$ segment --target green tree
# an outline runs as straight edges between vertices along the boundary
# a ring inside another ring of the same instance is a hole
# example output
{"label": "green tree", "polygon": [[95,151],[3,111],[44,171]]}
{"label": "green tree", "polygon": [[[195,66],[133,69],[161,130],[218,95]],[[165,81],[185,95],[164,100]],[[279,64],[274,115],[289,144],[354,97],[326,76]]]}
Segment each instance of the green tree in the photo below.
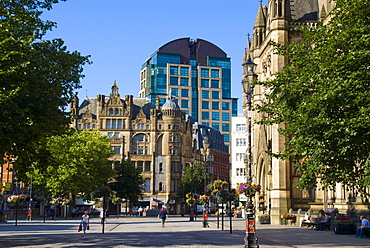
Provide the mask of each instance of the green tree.
{"label": "green tree", "polygon": [[189,166],[186,167],[185,170],[183,177],[179,183],[178,189],[178,194],[181,198],[185,198],[185,195],[190,192],[197,193],[195,194],[201,195],[205,193],[205,187],[209,182],[209,175],[205,173],[204,167],[196,164]]}
{"label": "green tree", "polygon": [[50,158],[48,166],[44,167],[39,166],[35,168],[33,176],[34,178],[33,183],[43,185],[52,195],[66,197],[71,196],[73,200],[78,195],[88,199],[92,193],[107,184],[108,180],[114,176],[114,171],[112,168],[112,162],[107,159],[113,155],[108,136],[103,136],[97,131],[92,132],[86,131],[79,133],[74,130],[71,134],[67,134],[59,136],[55,136],[48,138],[46,149],[50,154]]}
{"label": "green tree", "polygon": [[41,40],[47,31],[55,27],[55,23],[41,20],[40,16],[44,10],[50,10],[54,4],[60,0],[1,0],[0,5],[0,117],[0,154],[8,153],[19,157],[15,166],[19,180],[30,167],[31,161],[35,162],[38,156],[44,155],[36,151],[41,142],[45,142],[43,138],[63,133],[70,122],[70,115],[67,111],[67,107],[73,96],[75,89],[81,88],[80,81],[82,74],[82,65],[89,63],[88,56],[83,56],[78,52],[69,52],[61,39]]}
{"label": "green tree", "polygon": [[267,105],[256,107],[259,111],[264,112],[266,117],[260,122],[264,124],[273,124],[286,123],[285,128],[281,129],[280,133],[290,138],[285,151],[273,155],[283,159],[291,158],[298,163],[297,168],[302,175],[298,184],[301,189],[317,186],[317,178],[321,179],[322,187],[334,187],[336,183],[341,183],[356,190],[361,193],[365,193],[365,187],[370,184],[370,119],[369,115],[370,111],[370,9],[368,0],[338,0],[334,9],[331,14],[331,20],[325,24],[321,23],[316,27],[309,27],[302,29],[302,41],[298,43],[293,43],[286,47],[274,44],[278,54],[288,56],[289,62],[283,71],[272,80],[256,83],[270,89],[266,96],[268,100]]}
{"label": "green tree", "polygon": [[126,199],[126,204],[128,200],[132,203],[136,203],[143,196],[142,191],[142,187],[144,183],[144,180],[142,176],[140,171],[136,168],[134,163],[130,160],[125,160],[120,163],[115,164],[116,177],[114,179],[110,184],[111,188],[116,192],[116,196],[122,198]]}

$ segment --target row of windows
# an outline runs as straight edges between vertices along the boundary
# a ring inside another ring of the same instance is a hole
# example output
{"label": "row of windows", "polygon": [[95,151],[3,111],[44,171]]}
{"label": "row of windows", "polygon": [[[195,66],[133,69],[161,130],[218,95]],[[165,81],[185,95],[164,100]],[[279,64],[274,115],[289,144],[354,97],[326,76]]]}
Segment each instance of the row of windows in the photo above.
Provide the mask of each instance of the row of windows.
{"label": "row of windows", "polygon": [[122,129],[122,123],[123,123],[121,119],[106,119],[106,129]]}
{"label": "row of windows", "polygon": [[137,126],[135,123],[133,126],[132,124],[132,129],[150,129],[150,125],[141,124],[137,124]]}
{"label": "row of windows", "polygon": [[[180,86],[189,86],[189,78],[182,78],[181,76],[180,81]],[[179,85],[179,78],[177,77],[170,77],[170,85],[177,85],[175,86]]]}
{"label": "row of windows", "polygon": [[244,161],[246,157],[246,153],[236,153],[236,161]]}
{"label": "row of windows", "polygon": [[[189,89],[181,89],[181,97],[189,97]],[[179,96],[179,89],[175,88],[171,88],[172,94],[174,96]],[[166,99],[163,98],[163,102],[161,102],[162,106],[163,104]]]}
{"label": "row of windows", "polygon": [[120,137],[120,133],[118,132],[112,133],[114,132],[108,132],[109,139],[110,138],[114,138],[112,137],[119,139]]}
{"label": "row of windows", "polygon": [[208,77],[215,78],[219,78],[219,70],[217,69],[213,69],[209,70],[211,69],[202,68],[201,71],[201,77],[205,77],[210,78]]}
{"label": "row of windows", "polygon": [[246,124],[236,124],[236,132],[245,132],[246,130]]}
{"label": "row of windows", "polygon": [[89,123],[85,123],[82,125],[83,124],[78,124],[78,129],[94,129],[96,128],[96,124],[92,124],[92,125]]}
{"label": "row of windows", "polygon": [[137,169],[141,172],[150,172],[151,170],[151,161],[136,161],[135,164]]}
{"label": "row of windows", "polygon": [[[149,179],[145,179],[145,182],[144,187],[143,187],[145,192],[150,192],[151,187],[151,180]],[[160,192],[166,191],[166,185],[164,183],[160,182],[158,184],[158,188],[155,190],[158,190]],[[171,180],[172,188],[171,186],[171,191],[177,191],[177,186],[178,182],[173,179]]]}
{"label": "row of windows", "polygon": [[236,176],[245,176],[246,175],[245,170],[245,168],[236,168]]}
{"label": "row of windows", "polygon": [[237,138],[236,141],[236,146],[246,146],[246,138]]}
{"label": "row of windows", "polygon": [[[202,109],[209,109],[209,104],[210,102],[208,101],[202,101]],[[215,110],[219,110],[219,102],[211,102],[212,105],[212,109]],[[229,103],[227,102],[222,102],[222,110],[229,110]],[[227,118],[226,116],[225,118]]]}
{"label": "row of windows", "polygon": [[[183,76],[189,76],[189,67],[180,67],[180,75]],[[170,66],[170,75],[179,75],[179,68],[176,66]]]}
{"label": "row of windows", "polygon": [[109,110],[109,115],[120,115],[120,109],[116,108],[115,109],[111,108]]}
{"label": "row of windows", "polygon": [[[219,85],[220,87],[219,82],[219,80],[213,80],[205,79],[201,79],[201,87],[205,88],[209,88],[210,86],[211,85],[211,88],[220,88]],[[211,84],[209,82],[211,81]]]}
{"label": "row of windows", "polygon": [[[211,119],[210,118],[210,113],[205,111],[202,111],[202,119],[207,120]],[[230,121],[230,114],[228,113],[222,113],[222,121]],[[219,120],[219,116],[220,117],[218,112],[212,112],[212,120]],[[204,107],[202,103],[202,108],[204,109],[208,109],[208,107]]]}
{"label": "row of windows", "polygon": [[[212,97],[212,99],[220,99],[219,91],[211,91]],[[209,92],[210,94],[210,92],[206,90],[202,90],[202,98],[209,98],[210,96]]]}

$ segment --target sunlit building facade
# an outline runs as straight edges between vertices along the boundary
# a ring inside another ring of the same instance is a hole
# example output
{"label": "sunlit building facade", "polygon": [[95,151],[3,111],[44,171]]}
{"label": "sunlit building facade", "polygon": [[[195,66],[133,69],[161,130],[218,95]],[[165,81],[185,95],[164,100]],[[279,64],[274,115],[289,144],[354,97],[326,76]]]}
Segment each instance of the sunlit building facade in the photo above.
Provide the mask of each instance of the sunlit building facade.
{"label": "sunlit building facade", "polygon": [[158,96],[160,101],[160,105],[163,105],[166,99],[167,93],[171,90],[173,95],[176,96],[176,100],[182,111],[195,118],[198,123],[208,126],[220,131],[224,136],[224,140],[227,145],[230,145],[231,125],[231,117],[237,115],[237,98],[231,98],[231,63],[230,59],[225,52],[215,45],[207,41],[200,39],[181,38],[170,42],[162,46],[149,57],[142,66],[140,74],[140,88],[139,97],[147,97],[154,106],[156,105],[156,97]]}

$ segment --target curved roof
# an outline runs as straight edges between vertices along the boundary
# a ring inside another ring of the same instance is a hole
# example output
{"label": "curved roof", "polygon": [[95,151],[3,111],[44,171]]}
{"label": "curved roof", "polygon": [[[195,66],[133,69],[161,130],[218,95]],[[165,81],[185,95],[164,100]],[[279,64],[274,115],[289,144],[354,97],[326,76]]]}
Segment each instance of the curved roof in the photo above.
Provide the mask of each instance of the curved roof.
{"label": "curved roof", "polygon": [[160,47],[154,54],[159,53],[166,53],[179,54],[181,58],[181,63],[189,63],[189,60],[196,60],[198,63],[205,64],[207,63],[207,57],[212,57],[227,58],[227,55],[222,49],[210,42],[202,39],[196,38],[198,39],[193,40],[189,38],[180,38],[169,42]]}
{"label": "curved roof", "polygon": [[170,109],[175,110],[180,110],[180,107],[179,106],[174,99],[173,94],[172,96],[172,92],[170,89],[169,96],[167,98],[166,102],[163,104],[162,109],[162,110],[166,110]]}

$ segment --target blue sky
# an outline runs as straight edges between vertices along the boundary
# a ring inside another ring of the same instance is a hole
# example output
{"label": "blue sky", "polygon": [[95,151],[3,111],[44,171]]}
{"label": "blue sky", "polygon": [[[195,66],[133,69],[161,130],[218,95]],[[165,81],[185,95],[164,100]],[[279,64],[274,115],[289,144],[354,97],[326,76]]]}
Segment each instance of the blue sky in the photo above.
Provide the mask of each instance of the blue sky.
{"label": "blue sky", "polygon": [[57,22],[57,27],[46,35],[45,39],[62,38],[70,51],[78,51],[85,55],[91,55],[92,65],[85,65],[84,70],[85,77],[82,81],[83,88],[78,91],[80,99],[87,97],[94,97],[99,94],[109,95],[112,84],[116,80],[121,96],[130,95],[137,97],[139,89],[139,72],[144,61],[161,46],[175,39],[187,37],[193,39],[200,38],[208,41],[216,45],[226,52],[232,63],[232,96],[239,98],[239,112],[242,116],[241,101],[241,65],[248,32],[252,35],[254,22],[260,2],[256,0],[69,0],[55,5],[52,10],[44,13],[41,18]]}

